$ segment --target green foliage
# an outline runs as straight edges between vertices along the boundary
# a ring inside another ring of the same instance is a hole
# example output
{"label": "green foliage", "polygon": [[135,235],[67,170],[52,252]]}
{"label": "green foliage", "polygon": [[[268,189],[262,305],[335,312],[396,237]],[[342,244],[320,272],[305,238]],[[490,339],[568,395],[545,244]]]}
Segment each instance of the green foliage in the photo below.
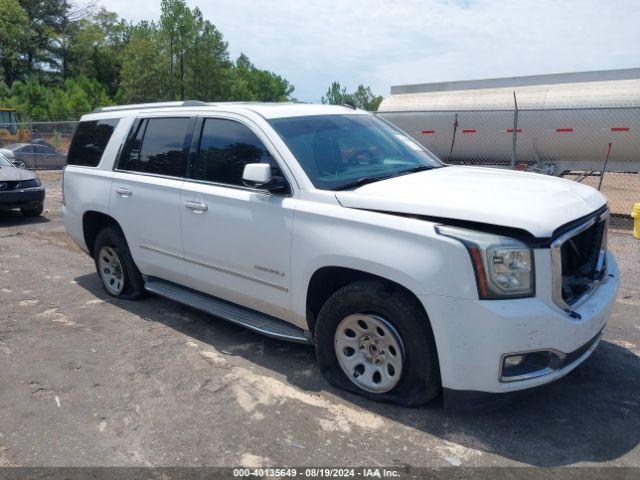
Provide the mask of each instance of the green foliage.
{"label": "green foliage", "polygon": [[65,140],[59,130],[55,130],[51,136],[48,141],[56,150],[61,151],[65,149],[68,145],[68,140]]}
{"label": "green foliage", "polygon": [[260,101],[271,101],[275,102],[288,100],[294,88],[288,81],[277,75],[269,71],[257,69],[250,61],[246,55],[242,54],[236,61],[231,73],[230,89],[228,95],[229,100]]}
{"label": "green foliage", "polygon": [[[40,80],[51,81],[57,74],[56,70],[58,66],[58,50],[55,44],[57,40],[61,35],[67,22],[66,15],[72,8],[67,0],[18,0],[27,15],[34,34],[30,41],[22,45],[20,50],[26,59],[26,69],[24,75],[36,74]],[[17,76],[14,80],[21,79]]]}
{"label": "green foliage", "polygon": [[101,105],[108,105],[112,103],[102,86],[94,79],[90,79],[84,76],[80,76],[74,79],[67,79],[62,86],[53,88],[43,85],[34,77],[29,77],[25,82],[17,81],[13,83],[12,94],[7,103],[15,107],[25,119],[38,121],[59,120],[75,120],[81,115]]}
{"label": "green foliage", "polygon": [[289,99],[294,87],[285,79],[275,73],[257,68],[242,54],[235,63],[229,59],[228,45],[220,31],[195,8],[191,9],[184,0],[162,0],[160,22],[128,23],[103,8],[77,7],[68,0],[0,0],[0,65],[2,76],[0,83],[0,102],[14,105],[24,117],[34,120],[73,119],[99,105],[170,100],[197,99],[206,101],[247,100],[281,101]]}
{"label": "green foliage", "polygon": [[40,83],[35,76],[31,76],[25,82],[19,81],[14,82],[11,91],[12,95],[8,100],[8,104],[13,106],[22,114],[20,118],[27,119],[44,119],[48,118],[48,106],[51,100],[51,91]]}
{"label": "green foliage", "polygon": [[121,89],[120,95],[124,103],[132,103],[164,100],[168,99],[168,73],[166,57],[162,55],[160,33],[154,23],[143,22],[130,30],[130,38],[124,49],[121,74],[122,80],[120,85]]}
{"label": "green foliage", "polygon": [[67,76],[72,77],[82,75],[98,80],[104,87],[110,96],[114,96],[118,91],[123,58],[122,53],[126,42],[127,24],[112,12],[108,12],[103,8],[90,17],[81,19],[73,23],[70,29],[68,48],[69,56],[69,63],[67,67]]}
{"label": "green foliage", "polygon": [[35,37],[35,31],[33,30],[26,12],[16,0],[0,0],[0,68],[2,69],[3,81],[6,85],[11,85],[20,72],[25,70],[27,58],[24,46],[30,44]]}
{"label": "green foliage", "polygon": [[231,79],[231,70],[233,66],[229,59],[227,49],[228,45],[223,39],[222,33],[209,21],[203,19],[200,11],[196,8],[193,13],[196,23],[195,35],[186,56],[184,81],[186,97],[214,101],[219,101],[229,99],[227,92],[229,83]]}
{"label": "green foliage", "polygon": [[384,97],[374,95],[368,86],[359,85],[354,93],[348,93],[345,87],[341,87],[339,82],[335,81],[331,85],[321,100],[323,104],[342,105],[349,104],[361,109],[372,111],[376,111]]}
{"label": "green foliage", "polygon": [[0,102],[2,102],[4,98],[6,102],[11,95],[11,91],[3,79],[0,79]]}

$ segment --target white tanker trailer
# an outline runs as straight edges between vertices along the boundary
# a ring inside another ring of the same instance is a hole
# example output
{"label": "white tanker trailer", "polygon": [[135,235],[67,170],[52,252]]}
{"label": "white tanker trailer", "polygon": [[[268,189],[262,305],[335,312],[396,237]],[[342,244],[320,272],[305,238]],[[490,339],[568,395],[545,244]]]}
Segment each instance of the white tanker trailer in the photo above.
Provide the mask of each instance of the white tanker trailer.
{"label": "white tanker trailer", "polygon": [[[515,159],[516,166],[558,175],[571,171],[601,171],[607,151],[610,151],[606,171],[640,172],[640,68],[631,69],[544,75],[508,78],[396,86],[391,88],[391,95],[383,100],[378,111],[379,115],[402,129],[446,162],[485,165],[508,166],[512,163],[514,133],[516,137]],[[517,117],[513,93],[517,102]]]}

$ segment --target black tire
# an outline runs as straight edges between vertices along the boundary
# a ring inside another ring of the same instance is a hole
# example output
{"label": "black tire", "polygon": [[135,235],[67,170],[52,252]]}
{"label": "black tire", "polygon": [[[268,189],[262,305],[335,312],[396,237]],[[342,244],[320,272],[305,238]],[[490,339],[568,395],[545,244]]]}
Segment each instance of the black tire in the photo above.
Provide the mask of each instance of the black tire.
{"label": "black tire", "polygon": [[36,205],[22,208],[20,210],[23,216],[30,217],[36,217],[42,215],[44,208],[44,207],[43,203],[41,203]]}
{"label": "black tire", "polygon": [[[114,297],[132,300],[136,300],[147,296],[142,276],[133,259],[125,239],[120,230],[114,227],[107,227],[100,231],[96,237],[93,250],[93,256],[99,278],[106,293]],[[116,254],[122,267],[124,285],[121,293],[115,294],[107,288],[100,273],[99,260],[99,254],[103,247],[110,247],[112,251]]]}
{"label": "black tire", "polygon": [[[390,402],[404,406],[416,406],[426,404],[437,396],[441,389],[439,366],[435,342],[427,316],[417,299],[402,289],[392,284],[376,280],[365,280],[352,283],[335,292],[326,302],[319,313],[314,332],[314,339],[321,372],[330,383],[340,388],[366,397],[376,401]],[[375,314],[383,318],[394,327],[404,346],[404,360],[401,378],[391,390],[383,393],[374,393],[361,388],[349,379],[340,365],[334,346],[334,336],[339,323],[348,316],[357,313]]]}

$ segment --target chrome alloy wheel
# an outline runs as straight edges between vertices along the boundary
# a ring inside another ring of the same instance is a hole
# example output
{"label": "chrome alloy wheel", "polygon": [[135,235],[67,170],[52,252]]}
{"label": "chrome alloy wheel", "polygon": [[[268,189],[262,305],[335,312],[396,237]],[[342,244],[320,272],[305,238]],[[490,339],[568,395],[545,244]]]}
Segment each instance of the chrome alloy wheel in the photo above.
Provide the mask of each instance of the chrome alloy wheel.
{"label": "chrome alloy wheel", "polygon": [[98,260],[98,265],[99,273],[103,283],[110,293],[117,295],[121,294],[124,288],[124,273],[121,261],[116,252],[110,246],[105,246],[100,249]]}
{"label": "chrome alloy wheel", "polygon": [[404,348],[401,338],[394,327],[382,317],[368,314],[353,314],[346,317],[338,324],[334,338],[335,352],[342,370],[353,383],[364,390],[375,393],[383,393],[392,390],[398,383],[402,375]]}

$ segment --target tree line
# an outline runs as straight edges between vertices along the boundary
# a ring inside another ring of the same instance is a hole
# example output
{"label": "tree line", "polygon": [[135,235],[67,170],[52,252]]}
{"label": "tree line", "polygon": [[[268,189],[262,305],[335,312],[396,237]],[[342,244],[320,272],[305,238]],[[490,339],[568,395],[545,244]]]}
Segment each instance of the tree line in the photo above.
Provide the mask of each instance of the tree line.
{"label": "tree line", "polygon": [[373,94],[370,87],[362,85],[358,86],[355,92],[349,93],[346,88],[341,86],[337,81],[331,84],[326,93],[321,100],[323,104],[344,105],[350,105],[362,109],[376,112],[384,97]]}
{"label": "tree line", "polygon": [[190,9],[183,0],[162,0],[159,22],[128,22],[103,8],[77,7],[66,0],[0,0],[0,65],[2,76],[0,83],[0,102],[15,106],[24,117],[36,120],[74,119],[100,105],[191,99],[207,101],[238,100],[282,101],[290,99],[294,87],[287,80],[272,72],[256,67],[245,54],[231,61],[227,42],[213,23],[205,19],[198,8]]}
{"label": "tree line", "polygon": [[[118,104],[192,99],[207,101],[292,101],[293,85],[276,73],[256,67],[246,55],[242,54],[235,60],[231,59],[223,34],[196,7],[192,9],[182,0],[161,0],[161,16],[158,21],[127,22],[115,13],[96,6],[96,1],[79,7],[68,0],[0,0],[0,105],[14,106],[25,120],[73,120],[99,106]],[[374,111],[382,98],[372,94],[368,87],[361,86],[351,95],[335,81],[322,99],[323,103],[351,104]]]}

